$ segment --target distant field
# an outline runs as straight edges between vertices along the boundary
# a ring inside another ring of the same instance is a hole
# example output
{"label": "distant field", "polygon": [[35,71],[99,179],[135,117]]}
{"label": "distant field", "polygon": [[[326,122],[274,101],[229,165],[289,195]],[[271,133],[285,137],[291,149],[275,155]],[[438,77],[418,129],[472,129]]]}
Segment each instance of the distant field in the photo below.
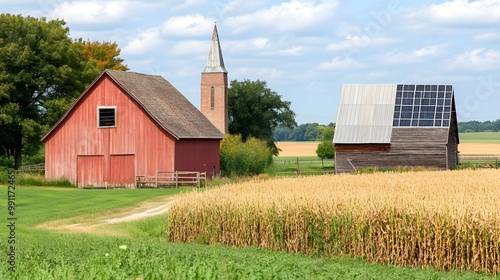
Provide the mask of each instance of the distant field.
{"label": "distant field", "polygon": [[316,156],[316,149],[319,143],[320,142],[316,142],[312,141],[310,142],[277,142],[277,147],[282,150],[279,154],[279,157],[288,157],[293,156],[297,157],[306,156]]}
{"label": "distant field", "polygon": [[479,143],[461,143],[463,144],[459,144],[459,150],[461,155],[473,155],[471,154],[478,155],[500,155],[500,143],[496,144],[492,144],[486,143],[483,144]]}
{"label": "distant field", "polygon": [[[476,133],[461,133],[459,136],[460,141],[459,150],[462,155],[471,154],[500,154],[500,132],[478,132]],[[277,145],[282,151],[280,152],[279,157],[293,157],[316,156],[316,149],[319,142],[278,142]]]}
{"label": "distant field", "polygon": [[459,134],[460,142],[463,143],[474,143],[495,144],[500,144],[500,132],[474,132],[472,133],[461,133]]}

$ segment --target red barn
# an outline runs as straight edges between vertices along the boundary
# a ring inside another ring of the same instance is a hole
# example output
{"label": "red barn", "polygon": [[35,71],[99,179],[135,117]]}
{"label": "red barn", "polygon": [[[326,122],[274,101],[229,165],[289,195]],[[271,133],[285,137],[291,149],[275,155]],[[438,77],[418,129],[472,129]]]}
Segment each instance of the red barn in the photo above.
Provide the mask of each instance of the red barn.
{"label": "red barn", "polygon": [[65,178],[79,187],[90,185],[95,187],[134,186],[136,176],[155,176],[156,172],[171,171],[205,171],[209,177],[219,173],[220,141],[224,136],[213,124],[174,87],[162,77],[129,72],[105,70],[79,97],[73,105],[42,139],[45,143],[45,178]]}

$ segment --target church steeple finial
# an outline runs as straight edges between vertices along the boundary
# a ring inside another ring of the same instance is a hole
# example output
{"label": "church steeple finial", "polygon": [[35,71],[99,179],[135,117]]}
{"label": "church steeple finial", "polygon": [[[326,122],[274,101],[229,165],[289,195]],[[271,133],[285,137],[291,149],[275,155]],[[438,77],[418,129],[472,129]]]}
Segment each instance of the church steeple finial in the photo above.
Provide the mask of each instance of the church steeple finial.
{"label": "church steeple finial", "polygon": [[219,39],[217,29],[216,22],[214,25],[214,29],[211,42],[210,50],[208,56],[207,64],[203,72],[204,73],[227,73],[227,70],[225,68]]}

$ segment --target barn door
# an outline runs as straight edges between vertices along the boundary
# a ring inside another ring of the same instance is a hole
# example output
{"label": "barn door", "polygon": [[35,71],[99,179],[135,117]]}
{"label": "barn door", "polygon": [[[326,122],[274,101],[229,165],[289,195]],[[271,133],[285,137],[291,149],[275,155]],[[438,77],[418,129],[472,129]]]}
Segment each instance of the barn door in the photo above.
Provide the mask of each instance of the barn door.
{"label": "barn door", "polygon": [[110,155],[110,176],[108,182],[110,186],[125,187],[133,187],[135,183],[135,174],[134,155]]}
{"label": "barn door", "polygon": [[100,155],[94,156],[77,156],[77,187],[82,188],[87,186],[100,187],[104,187],[104,156]]}

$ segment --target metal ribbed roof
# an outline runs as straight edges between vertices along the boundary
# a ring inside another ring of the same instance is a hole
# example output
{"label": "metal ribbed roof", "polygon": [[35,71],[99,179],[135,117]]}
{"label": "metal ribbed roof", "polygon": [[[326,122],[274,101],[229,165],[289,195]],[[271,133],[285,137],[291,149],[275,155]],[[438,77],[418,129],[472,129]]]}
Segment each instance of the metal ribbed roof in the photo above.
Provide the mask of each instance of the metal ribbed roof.
{"label": "metal ribbed roof", "polygon": [[337,144],[381,143],[390,143],[393,124],[393,118],[397,84],[361,85],[363,84],[344,84],[342,87],[336,126],[333,142]]}

